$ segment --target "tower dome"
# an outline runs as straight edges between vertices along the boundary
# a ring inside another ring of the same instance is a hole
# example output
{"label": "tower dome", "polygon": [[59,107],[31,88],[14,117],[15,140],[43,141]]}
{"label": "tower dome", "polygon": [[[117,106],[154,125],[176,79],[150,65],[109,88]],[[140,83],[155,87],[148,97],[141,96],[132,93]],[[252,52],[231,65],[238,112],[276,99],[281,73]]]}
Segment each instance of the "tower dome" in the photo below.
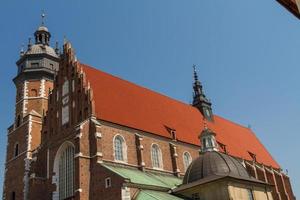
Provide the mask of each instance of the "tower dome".
{"label": "tower dome", "polygon": [[13,80],[18,81],[20,78],[21,82],[24,78],[32,77],[37,79],[37,77],[42,78],[46,78],[52,80],[55,74],[59,68],[60,55],[58,45],[56,42],[56,47],[54,48],[50,46],[50,41],[51,35],[48,29],[45,25],[44,20],[45,15],[42,13],[42,23],[38,27],[34,33],[35,42],[32,44],[31,38],[29,38],[28,45],[26,51],[22,50],[20,55],[20,59],[16,63],[18,67],[18,76]]}
{"label": "tower dome", "polygon": [[251,177],[248,173],[245,167],[238,161],[234,158],[226,154],[216,151],[208,151],[201,154],[197,159],[192,162],[187,170],[183,180],[183,184],[187,184],[193,182],[206,178],[220,176],[220,177],[229,176],[242,179],[251,179]]}
{"label": "tower dome", "polygon": [[191,163],[186,172],[183,182],[185,184],[191,183],[199,180],[213,178],[222,177],[226,177],[228,176],[240,179],[254,179],[248,173],[246,169],[241,162],[230,156],[226,154],[219,152],[218,145],[215,137],[217,133],[215,133],[207,127],[205,119],[204,118],[205,125],[204,129],[200,135],[199,138],[201,142],[201,153],[199,157]]}
{"label": "tower dome", "polygon": [[42,25],[38,27],[37,31],[42,31],[49,32],[47,27],[43,25]]}
{"label": "tower dome", "polygon": [[57,58],[59,57],[59,51],[57,45],[55,49],[53,49],[50,45],[50,41],[51,35],[47,27],[46,27],[44,22],[45,14],[42,14],[42,22],[40,26],[37,29],[34,34],[35,40],[35,44],[32,45],[31,43],[31,39],[29,39],[28,47],[27,51],[23,54],[21,55],[31,55],[44,54]]}

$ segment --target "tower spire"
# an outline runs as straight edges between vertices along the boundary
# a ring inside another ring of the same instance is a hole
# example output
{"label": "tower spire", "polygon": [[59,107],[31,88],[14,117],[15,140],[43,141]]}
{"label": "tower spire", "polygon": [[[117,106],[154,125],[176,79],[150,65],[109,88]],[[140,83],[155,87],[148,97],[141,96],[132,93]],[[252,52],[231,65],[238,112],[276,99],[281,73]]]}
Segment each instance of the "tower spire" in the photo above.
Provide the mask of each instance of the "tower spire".
{"label": "tower spire", "polygon": [[203,91],[203,87],[200,81],[199,80],[198,75],[196,69],[196,65],[193,65],[193,69],[194,81],[193,88],[194,92],[193,97],[193,106],[197,107],[202,114],[205,118],[205,119],[209,121],[213,121],[213,117],[211,105],[212,105],[210,101],[206,97]]}
{"label": "tower spire", "polygon": [[202,89],[203,88],[201,83],[198,78],[198,75],[196,69],[196,65],[193,65],[194,77],[194,96],[197,96],[204,95]]}

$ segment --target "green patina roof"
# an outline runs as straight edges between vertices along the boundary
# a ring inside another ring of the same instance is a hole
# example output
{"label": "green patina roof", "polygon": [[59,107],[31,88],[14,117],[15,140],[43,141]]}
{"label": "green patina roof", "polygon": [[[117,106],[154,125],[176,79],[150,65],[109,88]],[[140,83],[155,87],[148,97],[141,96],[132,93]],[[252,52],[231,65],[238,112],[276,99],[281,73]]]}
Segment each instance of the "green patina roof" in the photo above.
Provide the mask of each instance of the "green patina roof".
{"label": "green patina roof", "polygon": [[173,195],[167,194],[169,193],[155,191],[147,190],[143,190],[141,191],[140,191],[138,195],[135,199],[136,200],[184,200],[181,198],[177,197]]}
{"label": "green patina roof", "polygon": [[182,183],[182,179],[178,178],[173,175],[158,173],[147,171],[143,172],[137,169],[120,166],[114,165],[103,164],[101,165],[108,169],[126,179],[127,179],[132,183],[144,185],[154,186],[159,187],[168,188],[170,189],[175,187],[181,184]]}

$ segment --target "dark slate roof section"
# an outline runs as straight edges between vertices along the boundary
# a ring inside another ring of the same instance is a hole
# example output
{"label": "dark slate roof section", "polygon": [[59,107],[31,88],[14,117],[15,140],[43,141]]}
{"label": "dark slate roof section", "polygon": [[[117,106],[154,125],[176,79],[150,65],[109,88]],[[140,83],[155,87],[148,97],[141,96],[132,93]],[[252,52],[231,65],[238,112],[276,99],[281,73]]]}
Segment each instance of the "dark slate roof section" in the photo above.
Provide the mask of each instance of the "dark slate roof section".
{"label": "dark slate roof section", "polygon": [[192,162],[187,171],[183,181],[183,184],[187,184],[202,179],[212,176],[218,176],[223,177],[227,176],[236,177],[247,179],[251,178],[251,177],[246,170],[246,168],[238,161],[232,157],[226,154],[214,151],[212,152],[208,152],[204,153],[197,158],[197,159]]}

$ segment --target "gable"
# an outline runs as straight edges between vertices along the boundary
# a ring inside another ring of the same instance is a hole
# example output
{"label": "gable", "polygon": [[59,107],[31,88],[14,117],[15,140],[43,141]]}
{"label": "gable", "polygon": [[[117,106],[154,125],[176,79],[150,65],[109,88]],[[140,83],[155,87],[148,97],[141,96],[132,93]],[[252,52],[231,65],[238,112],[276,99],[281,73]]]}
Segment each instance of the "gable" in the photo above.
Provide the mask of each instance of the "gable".
{"label": "gable", "polygon": [[[204,127],[203,117],[197,108],[142,87],[106,73],[86,65],[80,64],[93,91],[93,96],[95,107],[95,116],[99,119],[150,133],[171,139],[171,135],[168,129],[172,129],[176,131],[176,137],[179,141],[199,146],[200,142],[198,137]],[[256,155],[256,161],[279,169],[278,163],[272,157],[263,145],[251,130],[216,115],[214,115],[214,122],[208,122],[209,128],[213,130],[216,134],[217,141],[225,145],[227,150],[230,155],[248,160],[253,160],[249,153]]]}

